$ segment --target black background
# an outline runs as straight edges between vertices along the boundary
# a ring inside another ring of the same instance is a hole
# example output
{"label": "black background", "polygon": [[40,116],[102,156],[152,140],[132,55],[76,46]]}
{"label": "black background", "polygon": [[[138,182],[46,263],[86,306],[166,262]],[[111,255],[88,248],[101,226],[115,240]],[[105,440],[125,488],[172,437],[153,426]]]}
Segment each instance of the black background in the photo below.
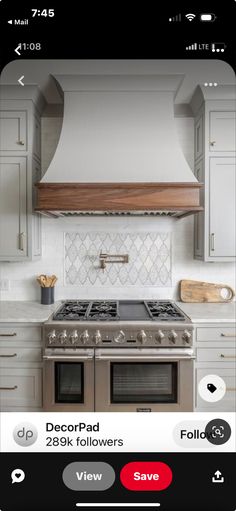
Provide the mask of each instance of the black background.
{"label": "black background", "polygon": [[[233,454],[219,453],[208,454],[204,453],[185,454],[179,453],[135,453],[109,454],[105,453],[43,454],[39,453],[21,454],[10,453],[2,455],[1,494],[0,501],[1,511],[67,511],[79,509],[75,507],[76,502],[161,502],[160,511],[236,511],[235,486],[235,466],[233,462]],[[119,474],[122,466],[132,461],[161,461],[169,465],[173,473],[173,480],[171,485],[165,490],[158,492],[134,492],[124,489],[119,480]],[[62,473],[67,464],[76,461],[103,461],[112,465],[116,473],[116,479],[114,484],[109,490],[97,492],[76,492],[67,488],[62,481]],[[26,475],[24,482],[12,485],[10,474],[16,468],[21,468]],[[225,478],[225,482],[221,484],[213,484],[211,480],[216,470],[220,470]],[[94,508],[83,508],[89,510]]]}
{"label": "black background", "polygon": [[[97,453],[82,454],[84,453],[64,454],[10,453],[1,455],[4,468],[1,477],[1,488],[0,507],[1,511],[67,511],[79,509],[84,510],[97,508],[79,508],[75,506],[76,502],[161,502],[160,511],[235,511],[236,507],[235,488],[235,467],[233,454],[219,453],[208,454],[204,453],[185,454],[179,453],[121,453],[117,454]],[[171,485],[165,490],[158,492],[135,492],[127,490],[122,486],[119,480],[120,471],[123,466],[132,461],[161,461],[169,465],[173,473],[173,480]],[[62,481],[62,474],[66,465],[76,461],[105,461],[115,468],[116,478],[114,485],[106,491],[94,492],[78,492],[68,489]],[[26,476],[22,483],[12,485],[10,475],[15,468],[24,469]],[[221,471],[225,478],[225,482],[221,484],[213,484],[211,478],[217,470]],[[105,508],[109,509],[118,509],[129,510],[133,508]],[[141,511],[145,508],[137,508]]]}
{"label": "black background", "polygon": [[[9,61],[21,58],[28,59],[74,59],[78,58],[145,59],[172,59],[176,58],[199,59],[222,59],[227,61],[235,68],[235,45],[234,41],[235,27],[236,2],[232,0],[226,0],[222,2],[210,1],[189,1],[155,2],[147,1],[139,3],[118,1],[108,2],[103,1],[93,2],[57,2],[53,0],[22,0],[18,2],[13,2],[9,0],[1,0],[0,7],[1,68]],[[16,26],[7,24],[7,20],[13,18],[26,18],[31,16],[31,8],[55,8],[55,18],[37,17],[31,20],[29,26]],[[195,42],[224,42],[227,46],[225,54],[215,54],[210,51],[186,51],[185,47]],[[42,48],[41,52],[33,51],[24,51],[18,58],[14,50],[20,42],[41,42]],[[199,22],[199,13],[216,13],[217,19],[213,23]],[[182,14],[182,22],[169,22],[169,18],[178,14]],[[195,13],[196,17],[191,23],[185,18],[185,14],[191,12]]]}

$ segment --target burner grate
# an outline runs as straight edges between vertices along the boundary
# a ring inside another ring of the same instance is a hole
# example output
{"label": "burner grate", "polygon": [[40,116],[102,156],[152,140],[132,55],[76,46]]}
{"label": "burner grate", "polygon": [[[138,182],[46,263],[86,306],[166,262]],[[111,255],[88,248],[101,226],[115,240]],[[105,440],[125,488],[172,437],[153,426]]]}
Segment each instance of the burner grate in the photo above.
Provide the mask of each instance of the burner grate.
{"label": "burner grate", "polygon": [[178,309],[178,307],[171,302],[159,301],[146,301],[145,304],[150,315],[150,316],[153,320],[166,321],[184,321],[185,317],[182,312]]}
{"label": "burner grate", "polygon": [[118,301],[67,301],[60,307],[58,311],[54,314],[53,319],[60,321],[71,321],[92,320],[101,321],[116,320],[120,319],[119,312]]}
{"label": "burner grate", "polygon": [[90,303],[89,301],[66,301],[54,315],[53,318],[55,320],[64,320],[68,321],[73,320],[80,320],[85,319]]}
{"label": "burner grate", "polygon": [[119,312],[119,308],[118,301],[92,301],[87,315],[87,319],[90,320],[102,320],[100,321],[116,320],[120,319]]}

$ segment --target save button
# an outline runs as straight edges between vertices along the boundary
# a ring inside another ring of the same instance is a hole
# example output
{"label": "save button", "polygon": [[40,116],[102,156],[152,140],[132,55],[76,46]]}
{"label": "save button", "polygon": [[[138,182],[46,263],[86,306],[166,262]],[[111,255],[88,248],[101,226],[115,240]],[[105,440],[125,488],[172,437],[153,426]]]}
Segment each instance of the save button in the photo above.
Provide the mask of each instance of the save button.
{"label": "save button", "polygon": [[120,473],[120,479],[123,486],[129,490],[134,491],[160,491],[165,489],[171,484],[172,480],[172,471],[168,465],[162,462],[130,462],[123,467]]}

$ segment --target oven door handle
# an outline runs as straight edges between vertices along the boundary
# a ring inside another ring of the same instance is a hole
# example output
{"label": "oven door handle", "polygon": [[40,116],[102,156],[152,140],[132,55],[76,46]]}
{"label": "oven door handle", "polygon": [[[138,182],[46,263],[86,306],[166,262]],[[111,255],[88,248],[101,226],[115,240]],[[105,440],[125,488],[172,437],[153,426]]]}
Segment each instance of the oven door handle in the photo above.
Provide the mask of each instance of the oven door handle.
{"label": "oven door handle", "polygon": [[123,362],[130,361],[147,361],[145,360],[152,361],[171,361],[188,360],[193,360],[196,358],[194,355],[190,355],[182,356],[181,355],[177,356],[171,355],[172,356],[164,355],[165,356],[157,355],[141,355],[137,356],[133,355],[120,355],[115,356],[109,355],[96,355],[95,359],[97,360],[95,361],[125,361]]}
{"label": "oven door handle", "polygon": [[61,355],[56,356],[50,355],[44,355],[43,358],[44,360],[49,361],[60,361],[69,360],[73,360],[76,362],[82,360],[92,360],[94,357],[94,355],[89,354],[87,355],[82,355],[76,356],[78,355],[65,356],[67,355],[59,356]]}

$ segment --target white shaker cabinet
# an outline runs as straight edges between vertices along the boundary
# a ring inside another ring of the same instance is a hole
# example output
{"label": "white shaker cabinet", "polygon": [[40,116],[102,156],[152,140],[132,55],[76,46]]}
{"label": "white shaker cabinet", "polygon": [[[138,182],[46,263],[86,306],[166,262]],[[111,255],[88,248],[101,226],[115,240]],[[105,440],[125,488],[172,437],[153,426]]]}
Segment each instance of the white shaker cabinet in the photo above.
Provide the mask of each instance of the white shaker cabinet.
{"label": "white shaker cabinet", "polygon": [[235,249],[236,245],[235,234],[235,209],[236,195],[235,182],[236,166],[235,153],[236,149],[235,126],[235,88],[230,86],[219,86],[215,88],[197,87],[190,104],[195,117],[195,175],[198,180],[204,183],[204,189],[201,196],[201,204],[204,208],[203,212],[196,214],[194,220],[194,255],[196,259],[212,262],[231,262],[235,260]]}
{"label": "white shaker cabinet", "polygon": [[41,216],[34,213],[34,183],[41,179],[40,117],[45,104],[43,97],[39,92],[37,86],[26,86],[22,87],[11,85],[7,86],[2,85],[0,89],[1,96],[0,107],[0,261],[25,261],[39,258],[41,254]]}
{"label": "white shaker cabinet", "polygon": [[1,259],[12,257],[25,258],[27,255],[27,249],[26,245],[28,237],[27,228],[27,182],[26,161],[26,157],[4,157],[0,156],[0,237],[1,241],[0,250]]}
{"label": "white shaker cabinet", "polygon": [[210,146],[209,148],[211,153],[224,152],[235,152],[235,115],[235,111],[210,111],[209,116],[209,138]]}
{"label": "white shaker cabinet", "polygon": [[0,146],[1,151],[14,151],[18,153],[23,151],[27,151],[27,141],[26,128],[27,120],[26,122],[27,111],[1,110],[0,115],[0,133],[1,137]]}
{"label": "white shaker cabinet", "polygon": [[[195,411],[200,412],[207,412],[211,411],[220,412],[234,412],[236,404],[236,374],[235,370],[236,352],[236,347],[235,343],[236,335],[235,325],[231,323],[229,324],[220,323],[212,324],[204,324],[200,323],[196,325],[195,334],[196,362],[195,360]],[[203,400],[198,391],[198,385],[202,378],[209,375],[218,375],[223,379],[226,385],[226,391],[224,397],[219,401],[212,403]]]}
{"label": "white shaker cabinet", "polygon": [[17,412],[32,411],[41,411],[42,403],[42,330],[40,325],[31,327],[31,324],[20,325],[18,324],[1,323],[0,328],[0,407],[1,411],[13,411]]}
{"label": "white shaker cabinet", "polygon": [[210,257],[221,258],[226,255],[233,258],[235,255],[235,245],[236,241],[235,236],[235,218],[236,214],[235,201],[235,191],[236,181],[235,177],[236,173],[235,168],[235,158],[229,158],[215,157],[210,159],[209,176],[209,220],[210,242],[209,252]]}

